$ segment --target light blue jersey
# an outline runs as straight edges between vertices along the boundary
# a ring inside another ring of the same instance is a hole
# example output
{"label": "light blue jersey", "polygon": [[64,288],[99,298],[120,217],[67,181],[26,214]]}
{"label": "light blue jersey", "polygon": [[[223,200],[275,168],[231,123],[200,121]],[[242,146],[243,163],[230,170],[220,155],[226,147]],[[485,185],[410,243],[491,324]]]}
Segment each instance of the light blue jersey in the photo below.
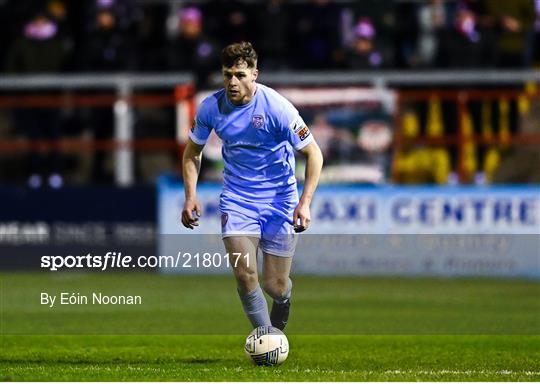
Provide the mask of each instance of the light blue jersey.
{"label": "light blue jersey", "polygon": [[199,107],[195,123],[189,136],[195,144],[204,145],[213,128],[223,144],[222,151],[224,162],[224,184],[223,195],[261,202],[294,201],[298,199],[294,173],[295,165],[293,149],[300,150],[314,140],[297,110],[288,100],[272,89],[261,84],[257,84],[255,95],[249,103],[237,106],[229,101],[223,89],[206,98]]}

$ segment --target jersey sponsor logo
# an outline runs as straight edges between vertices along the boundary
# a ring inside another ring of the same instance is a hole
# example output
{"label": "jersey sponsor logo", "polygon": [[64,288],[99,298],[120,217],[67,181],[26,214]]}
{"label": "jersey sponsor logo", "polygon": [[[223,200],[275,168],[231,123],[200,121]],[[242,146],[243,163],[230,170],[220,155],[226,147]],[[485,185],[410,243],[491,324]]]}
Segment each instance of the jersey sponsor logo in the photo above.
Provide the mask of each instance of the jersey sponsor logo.
{"label": "jersey sponsor logo", "polygon": [[296,116],[298,117],[291,123],[290,127],[295,134],[298,134],[300,130],[306,126],[305,122],[303,120],[300,116]]}
{"label": "jersey sponsor logo", "polygon": [[310,134],[310,132],[302,118],[298,115],[293,121],[290,126],[290,128],[293,132],[295,134],[299,137],[301,141],[305,140]]}
{"label": "jersey sponsor logo", "polygon": [[310,132],[307,126],[304,126],[303,128],[299,130],[297,134],[302,142],[304,140],[310,135]]}
{"label": "jersey sponsor logo", "polygon": [[256,114],[252,116],[252,123],[255,128],[259,129],[263,127],[264,123],[264,119],[262,115]]}

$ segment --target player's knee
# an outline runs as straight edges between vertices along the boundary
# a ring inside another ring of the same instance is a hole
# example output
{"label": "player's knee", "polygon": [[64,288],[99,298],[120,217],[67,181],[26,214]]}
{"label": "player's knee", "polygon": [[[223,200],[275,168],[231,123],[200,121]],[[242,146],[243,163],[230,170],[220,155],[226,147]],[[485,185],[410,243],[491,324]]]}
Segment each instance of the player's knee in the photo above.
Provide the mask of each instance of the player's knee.
{"label": "player's knee", "polygon": [[245,270],[237,271],[236,270],[235,275],[238,286],[243,292],[247,292],[251,291],[256,288],[258,282],[258,278],[256,272],[248,269]]}
{"label": "player's knee", "polygon": [[263,288],[266,293],[272,297],[283,297],[287,293],[288,285],[288,279],[281,277],[265,277],[263,284]]}

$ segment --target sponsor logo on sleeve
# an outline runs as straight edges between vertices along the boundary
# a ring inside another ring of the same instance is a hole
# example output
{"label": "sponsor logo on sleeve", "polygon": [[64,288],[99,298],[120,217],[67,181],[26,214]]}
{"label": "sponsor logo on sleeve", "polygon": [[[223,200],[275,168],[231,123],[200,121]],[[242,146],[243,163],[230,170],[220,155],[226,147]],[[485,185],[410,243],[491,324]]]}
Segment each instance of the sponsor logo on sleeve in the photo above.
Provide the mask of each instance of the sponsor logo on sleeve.
{"label": "sponsor logo on sleeve", "polygon": [[291,130],[296,134],[306,125],[303,120],[300,116],[297,116],[290,125]]}
{"label": "sponsor logo on sleeve", "polygon": [[302,141],[306,139],[310,134],[310,132],[302,118],[299,116],[291,123],[290,127],[294,134],[296,134]]}
{"label": "sponsor logo on sleeve", "polygon": [[306,125],[303,128],[299,130],[297,134],[302,142],[304,140],[310,135],[310,132]]}

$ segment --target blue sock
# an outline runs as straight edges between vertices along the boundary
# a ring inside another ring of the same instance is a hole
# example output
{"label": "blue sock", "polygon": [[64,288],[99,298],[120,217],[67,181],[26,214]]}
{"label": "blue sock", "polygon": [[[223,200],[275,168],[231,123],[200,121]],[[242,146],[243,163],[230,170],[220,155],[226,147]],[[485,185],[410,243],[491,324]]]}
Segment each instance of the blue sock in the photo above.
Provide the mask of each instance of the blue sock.
{"label": "blue sock", "polygon": [[264,294],[260,286],[258,286],[255,290],[251,292],[243,294],[239,293],[240,298],[242,302],[243,308],[251,323],[254,328],[261,326],[267,326],[271,325],[267,304]]}
{"label": "blue sock", "polygon": [[288,280],[288,287],[286,293],[281,297],[273,297],[274,301],[279,304],[282,304],[286,302],[290,299],[292,291],[292,282],[290,278]]}

